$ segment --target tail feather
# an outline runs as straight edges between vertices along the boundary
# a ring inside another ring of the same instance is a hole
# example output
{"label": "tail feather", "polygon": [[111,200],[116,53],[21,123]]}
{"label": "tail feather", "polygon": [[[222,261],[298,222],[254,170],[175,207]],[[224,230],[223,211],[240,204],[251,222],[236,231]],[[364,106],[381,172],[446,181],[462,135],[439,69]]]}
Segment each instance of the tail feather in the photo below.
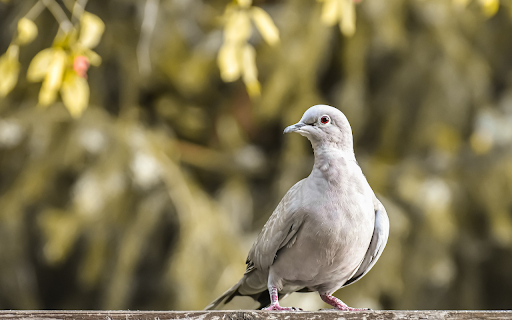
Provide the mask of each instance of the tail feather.
{"label": "tail feather", "polygon": [[[204,310],[215,310],[222,309],[236,297],[239,296],[247,297],[252,299],[254,303],[252,307],[254,309],[261,309],[270,305],[271,302],[269,293],[266,289],[260,292],[254,294],[248,295],[240,293],[239,288],[243,284],[244,278],[242,278],[239,282],[229,289],[223,294],[208,305]],[[278,293],[279,299],[283,298],[289,294]],[[259,306],[254,307],[254,304],[259,304]],[[242,309],[248,309],[247,307]]]}
{"label": "tail feather", "polygon": [[223,294],[208,305],[204,310],[214,310],[218,307],[226,304],[230,301],[231,301],[238,291],[238,289],[240,286],[242,282],[242,280],[239,281],[239,282],[229,289]]}

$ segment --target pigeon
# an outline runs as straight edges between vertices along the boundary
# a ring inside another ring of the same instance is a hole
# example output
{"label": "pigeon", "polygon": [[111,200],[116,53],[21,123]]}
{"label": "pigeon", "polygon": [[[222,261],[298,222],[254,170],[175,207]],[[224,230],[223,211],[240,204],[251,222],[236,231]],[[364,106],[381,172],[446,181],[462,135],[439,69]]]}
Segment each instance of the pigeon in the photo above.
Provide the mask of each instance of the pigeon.
{"label": "pigeon", "polygon": [[299,122],[285,128],[284,133],[296,132],[309,139],[314,150],[314,164],[311,174],[291,187],[280,202],[258,236],[249,253],[246,262],[246,270],[241,280],[208,306],[206,310],[221,309],[236,296],[248,296],[258,303],[257,309],[283,311],[302,310],[280,306],[279,299],[293,292],[318,292],[322,300],[336,309],[346,311],[368,310],[349,307],[339,299],[333,296],[334,292],[359,280],[373,267],[383,251],[389,235],[389,221],[385,208],[375,196],[355,158],[351,126],[345,116],[339,109],[325,105],[315,105],[307,110]]}

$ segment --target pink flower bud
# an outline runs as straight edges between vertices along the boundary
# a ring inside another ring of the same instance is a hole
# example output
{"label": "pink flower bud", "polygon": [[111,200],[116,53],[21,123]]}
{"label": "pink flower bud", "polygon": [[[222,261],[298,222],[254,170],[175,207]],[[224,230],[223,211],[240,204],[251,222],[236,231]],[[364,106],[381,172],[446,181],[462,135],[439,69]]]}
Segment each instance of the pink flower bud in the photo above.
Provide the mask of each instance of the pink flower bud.
{"label": "pink flower bud", "polygon": [[79,76],[86,79],[87,77],[87,71],[90,65],[88,58],[84,56],[79,56],[75,57],[73,66],[74,70],[78,75]]}

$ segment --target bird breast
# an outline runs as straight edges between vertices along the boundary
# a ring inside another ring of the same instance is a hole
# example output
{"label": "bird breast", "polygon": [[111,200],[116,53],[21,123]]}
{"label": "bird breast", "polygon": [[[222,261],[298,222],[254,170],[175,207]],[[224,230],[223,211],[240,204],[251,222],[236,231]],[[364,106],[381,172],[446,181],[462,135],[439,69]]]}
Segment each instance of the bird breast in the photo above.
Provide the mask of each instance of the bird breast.
{"label": "bird breast", "polygon": [[360,169],[356,170],[345,166],[341,175],[336,183],[314,178],[314,174],[324,174],[320,169],[314,170],[303,186],[306,191],[303,209],[305,213],[304,220],[295,242],[291,247],[282,249],[272,267],[275,279],[282,279],[282,284],[310,286],[315,287],[328,285],[341,286],[355,272],[362,260],[369,246],[373,232],[375,215],[373,204],[373,193],[369,186]]}

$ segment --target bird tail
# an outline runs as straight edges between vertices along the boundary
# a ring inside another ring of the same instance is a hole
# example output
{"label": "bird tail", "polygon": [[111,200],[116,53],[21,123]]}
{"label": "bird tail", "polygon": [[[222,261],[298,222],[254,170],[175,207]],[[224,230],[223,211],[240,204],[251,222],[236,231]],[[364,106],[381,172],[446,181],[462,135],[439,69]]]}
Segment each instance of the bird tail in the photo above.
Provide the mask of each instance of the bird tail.
{"label": "bird tail", "polygon": [[229,289],[223,294],[208,305],[204,310],[216,310],[220,309],[225,305],[231,301],[235,295],[237,295],[238,290],[242,283],[243,279],[242,278],[239,282]]}
{"label": "bird tail", "polygon": [[[252,294],[242,293],[240,291],[241,286],[245,283],[246,277],[243,277],[239,282],[229,289],[223,294],[208,305],[204,310],[218,310],[225,309],[229,308],[230,310],[237,309],[260,309],[269,305],[270,303],[270,297],[268,292],[266,288],[260,291],[258,290]],[[244,299],[239,298],[235,299],[234,298],[239,296]],[[225,306],[232,302],[228,307]]]}

